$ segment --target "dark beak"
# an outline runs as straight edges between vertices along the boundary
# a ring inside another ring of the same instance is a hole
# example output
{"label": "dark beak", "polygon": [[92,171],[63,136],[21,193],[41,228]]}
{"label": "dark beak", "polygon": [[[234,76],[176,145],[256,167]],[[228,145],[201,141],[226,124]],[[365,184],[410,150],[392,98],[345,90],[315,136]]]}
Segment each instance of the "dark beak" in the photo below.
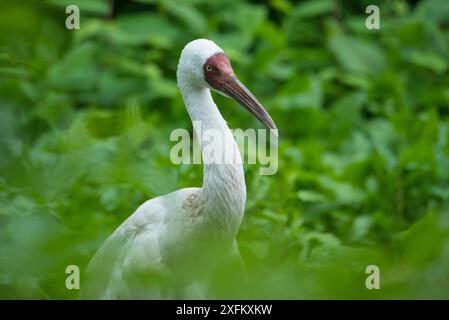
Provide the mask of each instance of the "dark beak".
{"label": "dark beak", "polygon": [[277,137],[277,128],[274,122],[268,113],[265,109],[252,93],[239,81],[236,76],[232,75],[225,82],[222,88],[223,93],[228,96],[234,99],[251,113],[269,129],[275,130],[273,132]]}

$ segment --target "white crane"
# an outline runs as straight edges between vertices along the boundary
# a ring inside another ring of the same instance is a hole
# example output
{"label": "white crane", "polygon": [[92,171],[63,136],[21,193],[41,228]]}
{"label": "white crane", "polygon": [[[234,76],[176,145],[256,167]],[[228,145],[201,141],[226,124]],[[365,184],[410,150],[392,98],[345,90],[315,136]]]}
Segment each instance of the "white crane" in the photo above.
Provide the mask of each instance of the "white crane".
{"label": "white crane", "polygon": [[235,76],[229,61],[223,50],[210,40],[200,39],[188,43],[182,51],[177,71],[177,81],[190,117],[193,122],[200,123],[202,131],[212,129],[221,133],[224,138],[220,147],[226,149],[224,163],[214,163],[211,153],[205,152],[205,142],[199,134],[204,166],[203,188],[186,188],[146,201],[107,239],[89,263],[84,284],[83,297],[97,299],[205,298],[207,291],[207,278],[211,271],[228,253],[237,252],[235,238],[242,220],[246,198],[245,178],[239,151],[232,135],[211,96],[210,88],[236,100],[270,129],[277,130],[274,122],[259,102]]}

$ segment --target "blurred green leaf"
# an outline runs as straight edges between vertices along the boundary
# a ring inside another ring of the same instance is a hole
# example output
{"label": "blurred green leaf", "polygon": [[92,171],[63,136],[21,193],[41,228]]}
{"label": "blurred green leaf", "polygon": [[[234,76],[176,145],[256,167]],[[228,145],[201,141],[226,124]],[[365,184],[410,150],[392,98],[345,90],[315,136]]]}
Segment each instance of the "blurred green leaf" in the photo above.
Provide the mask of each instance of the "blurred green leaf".
{"label": "blurred green leaf", "polygon": [[350,72],[365,74],[370,75],[381,73],[385,66],[385,58],[383,50],[375,43],[344,35],[338,35],[331,38],[329,43],[330,48],[335,55],[338,61],[344,69]]}
{"label": "blurred green leaf", "polygon": [[335,8],[335,0],[318,0],[316,1],[306,1],[297,5],[295,9],[292,14],[299,18],[309,18],[314,17],[328,13],[332,12]]}

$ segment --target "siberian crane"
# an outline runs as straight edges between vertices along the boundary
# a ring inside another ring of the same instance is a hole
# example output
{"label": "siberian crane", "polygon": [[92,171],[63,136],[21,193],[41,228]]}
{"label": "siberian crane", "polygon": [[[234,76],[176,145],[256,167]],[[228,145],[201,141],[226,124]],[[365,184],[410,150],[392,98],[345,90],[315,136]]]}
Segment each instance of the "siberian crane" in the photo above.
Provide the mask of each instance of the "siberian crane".
{"label": "siberian crane", "polygon": [[[238,252],[235,239],[243,217],[246,199],[246,190],[244,174],[240,153],[229,128],[211,97],[211,89],[235,100],[249,111],[267,127],[277,134],[276,126],[267,112],[254,96],[235,76],[229,60],[221,48],[212,41],[204,39],[197,39],[187,44],[182,51],[177,70],[177,83],[196,133],[196,124],[201,123],[201,131],[212,130],[220,133],[223,138],[220,142],[216,140],[204,141],[203,135],[197,135],[201,146],[203,165],[203,183],[201,188],[185,188],[146,201],[109,236],[91,260],[87,268],[84,283],[83,297],[93,299],[143,299],[206,298],[208,277],[216,265],[229,254]],[[213,149],[226,150],[220,162],[215,161],[214,154],[206,150],[207,142],[216,144]]]}

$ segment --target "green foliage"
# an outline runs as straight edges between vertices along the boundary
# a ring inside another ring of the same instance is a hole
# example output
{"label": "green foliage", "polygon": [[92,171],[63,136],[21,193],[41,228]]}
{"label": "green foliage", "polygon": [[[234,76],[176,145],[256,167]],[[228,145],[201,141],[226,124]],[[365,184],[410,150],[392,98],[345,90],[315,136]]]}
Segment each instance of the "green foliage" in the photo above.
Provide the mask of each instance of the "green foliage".
{"label": "green foliage", "polygon": [[[82,270],[104,239],[145,200],[180,188],[201,185],[201,166],[174,166],[169,160],[171,129],[192,128],[176,86],[175,73],[180,50],[189,41],[202,36],[216,41],[228,54],[238,75],[265,105],[280,129],[279,170],[275,176],[259,176],[258,165],[245,166],[248,194],[246,215],[238,239],[249,277],[246,286],[227,286],[225,269],[216,284],[217,297],[240,297],[244,288],[248,296],[256,298],[449,298],[449,27],[448,3],[441,1],[381,1],[381,30],[367,30],[364,25],[366,1],[304,1],[274,0],[261,5],[253,1],[184,1],[138,0],[112,9],[111,0],[50,0],[43,3],[31,1],[1,3],[0,16],[0,298],[77,298],[77,292],[65,290],[65,266],[76,263]],[[260,126],[246,112],[237,110],[234,101],[214,96],[230,126],[245,128]],[[65,6],[78,3],[81,11],[81,30],[65,30]],[[381,269],[381,291],[365,289],[365,268],[372,263]]]}

